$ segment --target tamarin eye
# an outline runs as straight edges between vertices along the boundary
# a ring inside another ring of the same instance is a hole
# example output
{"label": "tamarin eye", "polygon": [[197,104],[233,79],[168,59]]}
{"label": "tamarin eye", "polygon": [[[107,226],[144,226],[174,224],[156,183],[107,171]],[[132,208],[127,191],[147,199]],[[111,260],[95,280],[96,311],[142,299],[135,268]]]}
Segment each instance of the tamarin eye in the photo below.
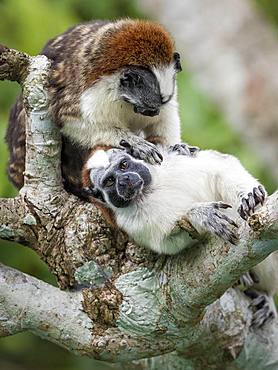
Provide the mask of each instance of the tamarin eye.
{"label": "tamarin eye", "polygon": [[111,186],[115,183],[115,178],[112,176],[108,177],[104,182],[104,186],[110,187]]}
{"label": "tamarin eye", "polygon": [[125,71],[120,80],[120,84],[125,87],[134,87],[139,85],[143,83],[143,79],[136,73],[132,71]]}
{"label": "tamarin eye", "polygon": [[124,160],[119,164],[119,168],[122,170],[124,170],[128,168],[128,162],[125,160]]}
{"label": "tamarin eye", "polygon": [[182,70],[182,69],[180,61],[180,54],[177,52],[176,51],[173,55],[173,56],[175,63],[175,68],[177,72],[183,71]]}

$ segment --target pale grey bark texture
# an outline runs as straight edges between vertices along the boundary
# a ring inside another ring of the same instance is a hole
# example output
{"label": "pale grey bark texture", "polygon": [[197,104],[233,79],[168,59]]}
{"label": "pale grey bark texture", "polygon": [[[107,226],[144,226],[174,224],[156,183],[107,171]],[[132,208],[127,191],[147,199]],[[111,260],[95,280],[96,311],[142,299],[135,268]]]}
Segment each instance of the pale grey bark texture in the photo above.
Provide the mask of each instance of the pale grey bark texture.
{"label": "pale grey bark texture", "polygon": [[[4,55],[19,55],[8,49],[0,48],[0,79],[12,77],[22,83],[26,106],[30,118],[27,130],[27,157],[24,186],[16,199],[0,199],[0,237],[9,240],[17,240],[34,249],[48,265],[50,270],[56,275],[59,287],[71,291],[64,291],[8,267],[0,265],[0,336],[12,335],[20,331],[28,330],[73,352],[109,362],[121,362],[120,369],[251,369],[251,363],[260,364],[259,369],[278,369],[278,327],[275,319],[260,330],[251,327],[252,314],[248,299],[237,289],[231,288],[242,274],[278,249],[278,191],[272,195],[259,213],[250,218],[249,226],[239,218],[241,241],[236,247],[217,238],[211,238],[202,243],[197,241],[195,247],[177,256],[158,256],[130,242],[125,234],[118,230],[113,230],[107,225],[98,209],[65,192],[61,184],[60,161],[60,134],[47,115],[47,96],[45,87],[49,65],[45,57],[27,58],[26,70],[18,74],[18,63],[10,61],[10,72],[1,75],[1,65]],[[21,75],[28,76],[23,81]]]}
{"label": "pale grey bark texture", "polygon": [[165,25],[171,32],[175,39],[179,51],[185,64],[193,74],[199,85],[211,99],[213,99],[226,114],[230,122],[241,134],[248,144],[252,146],[278,180],[278,112],[277,108],[278,100],[278,76],[276,72],[278,61],[278,39],[272,28],[254,6],[251,1],[239,0],[139,0],[139,4],[150,14]]}

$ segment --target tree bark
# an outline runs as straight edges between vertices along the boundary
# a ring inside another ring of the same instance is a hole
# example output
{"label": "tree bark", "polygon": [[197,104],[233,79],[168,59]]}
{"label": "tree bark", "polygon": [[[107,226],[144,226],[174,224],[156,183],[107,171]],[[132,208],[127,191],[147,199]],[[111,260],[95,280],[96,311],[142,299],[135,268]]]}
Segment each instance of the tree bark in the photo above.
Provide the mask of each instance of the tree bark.
{"label": "tree bark", "polygon": [[[107,225],[98,209],[63,191],[60,168],[60,133],[47,115],[47,95],[46,88],[49,63],[44,55],[32,58],[6,48],[0,48],[0,72],[4,53],[6,66],[8,49],[10,69],[0,79],[12,77],[23,85],[23,93],[28,114],[26,167],[24,187],[16,199],[0,199],[0,237],[9,240],[16,240],[35,250],[47,264],[56,277],[61,290],[13,269],[0,265],[0,336],[12,335],[20,331],[28,330],[73,352],[109,362],[122,362],[125,369],[248,369],[251,359],[263,365],[259,369],[274,369],[277,365],[277,348],[278,328],[276,320],[259,330],[251,327],[252,314],[248,299],[237,289],[230,288],[243,273],[261,261],[278,248],[278,192],[270,196],[262,209],[250,218],[249,225],[239,219],[241,241],[236,247],[215,237],[196,243],[194,247],[176,256],[159,256],[132,243],[124,233]],[[23,57],[27,59],[21,72],[18,64]]]}
{"label": "tree bark", "polygon": [[215,101],[226,115],[230,123],[241,135],[245,140],[247,144],[253,147],[273,174],[275,179],[278,179],[278,168],[277,164],[278,156],[278,113],[277,109],[278,99],[278,77],[276,71],[278,60],[278,47],[277,36],[271,26],[250,2],[245,0],[186,0],[182,1],[174,0],[170,2],[166,0],[141,0],[140,3],[146,11],[168,27],[177,41],[177,48],[183,55],[185,64],[193,74],[199,85],[209,97]]}

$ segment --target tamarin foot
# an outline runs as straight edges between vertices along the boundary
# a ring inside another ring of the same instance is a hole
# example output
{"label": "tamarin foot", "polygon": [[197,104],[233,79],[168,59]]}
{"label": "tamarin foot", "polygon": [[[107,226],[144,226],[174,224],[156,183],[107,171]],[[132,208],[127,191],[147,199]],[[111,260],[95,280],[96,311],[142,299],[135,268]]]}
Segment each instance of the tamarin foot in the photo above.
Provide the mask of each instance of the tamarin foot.
{"label": "tamarin foot", "polygon": [[238,284],[242,286],[245,289],[252,287],[254,284],[258,284],[259,283],[259,279],[257,275],[252,271],[250,271],[245,273],[239,278]]}
{"label": "tamarin foot", "polygon": [[256,206],[260,204],[263,205],[265,201],[266,197],[266,192],[263,187],[263,186],[259,185],[258,187],[253,188],[253,191],[247,194],[247,196],[242,198],[240,208],[239,206],[238,211],[241,217],[245,220],[247,220],[254,212]]}
{"label": "tamarin foot", "polygon": [[163,160],[163,158],[157,147],[153,144],[145,140],[138,138],[140,139],[133,143],[126,141],[128,140],[122,140],[121,139],[120,146],[124,148],[127,153],[134,157],[134,158],[143,160],[151,164],[160,164]]}
{"label": "tamarin foot", "polygon": [[181,144],[176,144],[172,146],[169,147],[169,152],[176,152],[180,155],[182,155],[194,157],[198,153],[200,149],[198,147],[194,146],[189,146],[188,144],[184,143],[179,143]]}
{"label": "tamarin foot", "polygon": [[198,225],[206,232],[212,233],[229,242],[233,244],[238,244],[238,236],[237,231],[238,225],[231,219],[223,213],[221,209],[231,208],[231,206],[225,203],[221,202],[212,202],[210,203],[202,204],[190,210],[188,216],[189,216],[189,220],[194,226]]}
{"label": "tamarin foot", "polygon": [[275,314],[271,307],[270,301],[269,300],[270,298],[265,294],[252,289],[248,289],[244,292],[251,300],[250,307],[252,308],[253,312],[252,326],[258,328],[265,324],[268,321],[274,318]]}

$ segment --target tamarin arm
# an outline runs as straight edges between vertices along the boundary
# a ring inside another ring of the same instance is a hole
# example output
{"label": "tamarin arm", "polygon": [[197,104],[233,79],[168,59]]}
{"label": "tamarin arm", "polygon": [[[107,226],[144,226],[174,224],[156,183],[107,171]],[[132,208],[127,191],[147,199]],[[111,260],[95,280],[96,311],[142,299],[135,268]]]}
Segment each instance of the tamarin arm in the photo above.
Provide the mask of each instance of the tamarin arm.
{"label": "tamarin arm", "polygon": [[114,147],[121,147],[125,148],[127,152],[133,156],[134,158],[141,159],[152,164],[161,163],[162,157],[159,150],[153,143],[149,142],[143,138],[131,133],[130,131],[122,128],[116,127],[109,127],[109,130],[98,130],[94,138],[95,144],[91,147],[104,145]]}

